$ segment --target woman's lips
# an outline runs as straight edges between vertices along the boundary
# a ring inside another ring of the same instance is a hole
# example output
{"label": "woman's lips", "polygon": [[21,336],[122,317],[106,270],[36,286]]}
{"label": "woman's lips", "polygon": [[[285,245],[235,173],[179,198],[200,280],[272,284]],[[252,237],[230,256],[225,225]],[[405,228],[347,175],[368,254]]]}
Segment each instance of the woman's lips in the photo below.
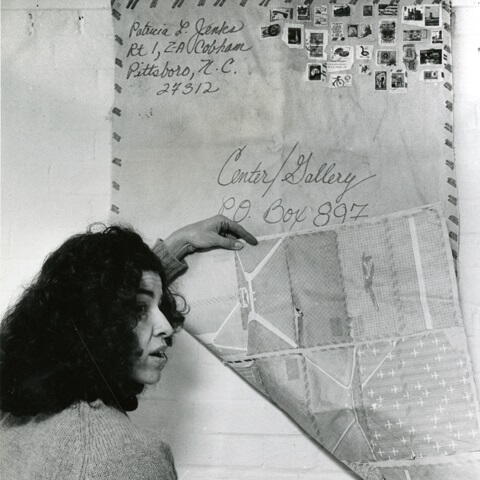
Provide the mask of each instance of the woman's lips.
{"label": "woman's lips", "polygon": [[152,352],[148,355],[160,357],[166,356],[165,352],[162,350],[157,350]]}
{"label": "woman's lips", "polygon": [[165,346],[161,346],[153,350],[149,353],[149,355],[161,357],[162,356],[166,356],[165,351],[167,347]]}
{"label": "woman's lips", "polygon": [[157,349],[149,354],[149,357],[160,364],[163,364],[167,362],[168,358],[166,354],[163,350],[164,349]]}

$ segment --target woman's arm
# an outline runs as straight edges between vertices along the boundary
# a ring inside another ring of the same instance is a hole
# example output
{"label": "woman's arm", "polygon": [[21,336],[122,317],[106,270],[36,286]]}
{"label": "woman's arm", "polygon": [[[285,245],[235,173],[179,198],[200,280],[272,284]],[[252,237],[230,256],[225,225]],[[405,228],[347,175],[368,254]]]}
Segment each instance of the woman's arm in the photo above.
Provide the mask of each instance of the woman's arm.
{"label": "woman's arm", "polygon": [[215,216],[186,226],[176,231],[163,241],[172,255],[181,260],[186,256],[193,253],[217,248],[221,248],[231,250],[238,250],[243,248],[245,241],[252,245],[258,244],[256,238],[239,224],[221,215]]}
{"label": "woman's arm", "polygon": [[184,259],[188,255],[197,252],[207,251],[216,248],[220,248],[232,250],[237,250],[242,249],[246,241],[252,245],[256,245],[257,241],[254,236],[237,223],[220,214],[215,216],[186,226],[174,232],[164,240],[158,240],[153,247],[153,251],[160,259],[165,269],[168,281],[171,282],[180,275],[184,273],[188,267]]}

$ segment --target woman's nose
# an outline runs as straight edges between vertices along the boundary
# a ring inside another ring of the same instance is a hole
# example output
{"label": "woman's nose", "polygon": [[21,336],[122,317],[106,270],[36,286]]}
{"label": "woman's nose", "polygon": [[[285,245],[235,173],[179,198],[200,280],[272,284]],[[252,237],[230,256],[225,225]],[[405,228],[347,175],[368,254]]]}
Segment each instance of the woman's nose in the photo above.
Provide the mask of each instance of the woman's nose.
{"label": "woman's nose", "polygon": [[154,317],[154,323],[153,332],[155,336],[170,337],[174,332],[173,328],[163,313],[158,308]]}

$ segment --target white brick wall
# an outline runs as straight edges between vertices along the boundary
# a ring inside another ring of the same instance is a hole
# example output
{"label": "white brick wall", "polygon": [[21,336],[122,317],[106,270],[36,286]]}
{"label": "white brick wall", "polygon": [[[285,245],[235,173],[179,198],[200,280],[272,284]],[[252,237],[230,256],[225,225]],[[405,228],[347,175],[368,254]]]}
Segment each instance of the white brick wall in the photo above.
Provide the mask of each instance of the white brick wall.
{"label": "white brick wall", "polygon": [[[110,166],[110,110],[113,94],[113,46],[108,0],[2,0],[2,213],[0,310],[2,311],[38,269],[45,255],[71,234],[83,230],[90,222],[107,219],[109,203]],[[161,434],[172,444],[181,480],[231,479],[248,480],[345,480],[353,477],[346,470],[304,436],[289,420],[186,334],[181,334],[161,384],[145,394],[139,411],[133,414],[133,419],[156,435]],[[456,142],[462,222],[461,250],[461,291],[465,312],[472,334],[480,335],[480,298],[477,287],[480,283],[480,224],[477,220],[480,203],[480,170],[478,163],[480,124],[479,56],[480,36],[478,9],[460,8],[457,12],[457,35],[455,41]]]}
{"label": "white brick wall", "polygon": [[[68,2],[73,8],[87,6],[92,10],[56,9],[66,2],[3,1],[2,8],[2,230],[1,256],[3,272],[0,294],[1,311],[19,290],[19,285],[28,281],[38,268],[45,255],[69,235],[82,230],[92,221],[106,219],[109,201],[110,168],[109,164],[111,131],[108,119],[113,96],[111,87],[113,68],[109,60],[113,55],[112,34],[106,1]],[[80,26],[82,17],[95,18],[95,31],[87,36]]]}

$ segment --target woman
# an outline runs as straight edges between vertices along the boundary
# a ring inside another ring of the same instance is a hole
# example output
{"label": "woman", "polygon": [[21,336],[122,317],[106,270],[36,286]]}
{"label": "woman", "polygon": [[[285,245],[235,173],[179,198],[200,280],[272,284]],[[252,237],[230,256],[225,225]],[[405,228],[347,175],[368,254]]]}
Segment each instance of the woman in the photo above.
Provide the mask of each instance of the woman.
{"label": "woman", "polygon": [[237,249],[243,246],[238,237],[255,245],[256,239],[237,224],[220,215],[183,228],[150,249],[134,231],[120,227],[109,227],[97,232],[90,231],[70,238],[47,258],[37,278],[7,314],[0,327],[0,409],[2,416],[0,431],[0,473],[3,480],[45,479],[176,479],[176,474],[169,446],[159,440],[150,440],[130,422],[125,412],[137,408],[137,397],[147,385],[156,383],[167,361],[166,350],[171,345],[174,332],[182,326],[184,317],[167,285],[187,268],[183,259],[187,254],[216,247]]}

